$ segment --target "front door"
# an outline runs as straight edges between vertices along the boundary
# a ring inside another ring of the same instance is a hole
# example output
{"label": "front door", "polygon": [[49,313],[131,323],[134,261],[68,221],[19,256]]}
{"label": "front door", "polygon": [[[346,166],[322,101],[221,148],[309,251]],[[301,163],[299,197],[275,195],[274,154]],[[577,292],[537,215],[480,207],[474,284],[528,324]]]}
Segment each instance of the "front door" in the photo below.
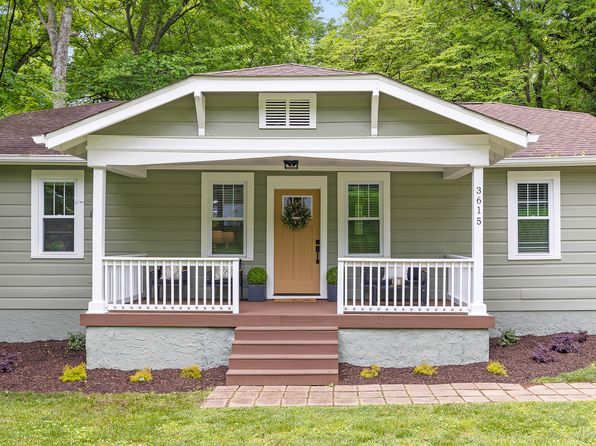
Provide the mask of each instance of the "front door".
{"label": "front door", "polygon": [[[320,189],[275,189],[274,199],[274,294],[281,295],[320,295],[320,255],[319,251],[320,233]],[[293,230],[281,222],[282,209],[289,200],[301,200],[311,211],[311,219],[303,229]]]}

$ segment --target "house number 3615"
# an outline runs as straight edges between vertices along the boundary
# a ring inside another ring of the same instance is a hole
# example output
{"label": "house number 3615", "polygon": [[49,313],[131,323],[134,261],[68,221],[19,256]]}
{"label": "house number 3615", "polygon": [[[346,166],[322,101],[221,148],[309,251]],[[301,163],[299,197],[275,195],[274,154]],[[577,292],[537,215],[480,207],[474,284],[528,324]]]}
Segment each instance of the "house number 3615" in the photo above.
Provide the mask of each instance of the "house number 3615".
{"label": "house number 3615", "polygon": [[477,206],[476,207],[476,225],[482,225],[482,206],[483,200],[482,191],[482,187],[476,187],[475,190],[475,194],[476,198],[475,201]]}

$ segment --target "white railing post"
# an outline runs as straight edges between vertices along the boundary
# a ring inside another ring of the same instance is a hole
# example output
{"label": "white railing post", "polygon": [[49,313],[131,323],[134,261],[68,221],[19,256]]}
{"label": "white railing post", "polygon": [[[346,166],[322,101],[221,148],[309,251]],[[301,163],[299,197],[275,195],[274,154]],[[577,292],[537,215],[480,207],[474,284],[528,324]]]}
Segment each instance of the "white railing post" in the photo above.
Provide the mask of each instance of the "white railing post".
{"label": "white railing post", "polygon": [[102,313],[106,312],[105,298],[104,294],[103,261],[105,254],[105,214],[106,192],[106,170],[103,168],[93,168],[93,196],[92,219],[92,299],[89,303],[88,308],[88,313]]}
{"label": "white railing post", "polygon": [[483,301],[483,295],[484,287],[483,283],[484,267],[483,233],[484,219],[483,210],[484,202],[483,198],[484,188],[483,181],[484,171],[483,167],[474,167],[472,175],[472,250],[473,266],[472,295],[470,301],[469,315],[483,315],[487,314],[487,308]]}
{"label": "white railing post", "polygon": [[240,291],[239,287],[241,282],[239,275],[240,274],[239,267],[239,261],[235,259],[232,263],[232,279],[233,277],[232,284],[232,314],[239,314],[240,304]]}
{"label": "white railing post", "polygon": [[342,315],[344,312],[344,298],[345,292],[344,281],[345,283],[344,277],[344,273],[345,263],[342,261],[338,261],[337,272],[337,298],[336,296],[337,304],[337,314]]}

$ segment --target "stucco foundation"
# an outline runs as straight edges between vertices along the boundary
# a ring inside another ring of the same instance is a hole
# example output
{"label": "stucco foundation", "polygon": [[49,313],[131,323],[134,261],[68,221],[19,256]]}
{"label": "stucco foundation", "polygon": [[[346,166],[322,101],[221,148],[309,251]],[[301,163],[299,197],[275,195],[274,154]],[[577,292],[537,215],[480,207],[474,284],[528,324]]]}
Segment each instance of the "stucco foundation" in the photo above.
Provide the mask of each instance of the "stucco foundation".
{"label": "stucco foundation", "polygon": [[0,342],[24,342],[66,339],[69,332],[81,332],[85,329],[79,325],[79,319],[81,310],[0,310]]}
{"label": "stucco foundation", "polygon": [[547,311],[517,312],[492,312],[491,310],[490,314],[495,316],[496,322],[496,329],[490,331],[491,337],[497,336],[500,329],[514,329],[520,335],[547,335],[560,332],[585,330],[590,334],[596,334],[596,311]]}
{"label": "stucco foundation", "polygon": [[227,365],[233,339],[233,328],[181,328],[159,327],[87,327],[87,368],[110,368],[124,370],[131,370],[147,367],[155,369],[179,368],[197,364],[204,368],[209,368]]}
{"label": "stucco foundation", "polygon": [[429,363],[433,365],[454,365],[488,361],[489,351],[489,335],[487,329],[339,329],[339,361],[364,366],[374,363],[384,367],[412,367],[423,362]]}

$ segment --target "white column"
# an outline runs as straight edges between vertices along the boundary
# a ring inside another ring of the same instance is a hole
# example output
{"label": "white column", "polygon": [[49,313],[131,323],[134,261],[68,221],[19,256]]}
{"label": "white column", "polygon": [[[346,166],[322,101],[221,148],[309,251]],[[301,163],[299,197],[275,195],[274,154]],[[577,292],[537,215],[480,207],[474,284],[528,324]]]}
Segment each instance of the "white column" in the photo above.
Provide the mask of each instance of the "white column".
{"label": "white column", "polygon": [[483,207],[484,201],[483,196],[484,190],[483,179],[484,171],[483,167],[474,167],[472,175],[472,247],[473,269],[473,286],[469,314],[474,315],[487,315],[487,308],[483,301],[484,283],[483,285],[484,269],[483,230],[484,222]]}
{"label": "white column", "polygon": [[104,296],[103,259],[105,255],[105,214],[106,192],[106,170],[103,168],[93,168],[93,197],[92,220],[92,299],[88,307],[88,313],[102,313],[106,312]]}

